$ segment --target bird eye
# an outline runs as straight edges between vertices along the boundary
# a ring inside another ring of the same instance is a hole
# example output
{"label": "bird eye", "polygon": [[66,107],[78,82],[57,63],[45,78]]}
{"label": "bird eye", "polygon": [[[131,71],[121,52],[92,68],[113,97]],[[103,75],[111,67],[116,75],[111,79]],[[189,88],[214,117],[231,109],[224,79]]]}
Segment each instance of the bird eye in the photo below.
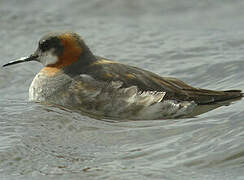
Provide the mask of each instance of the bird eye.
{"label": "bird eye", "polygon": [[49,44],[48,40],[43,40],[39,42],[39,47],[43,52],[49,50],[50,48],[50,42]]}
{"label": "bird eye", "polygon": [[41,52],[46,52],[51,50],[53,54],[54,53],[56,55],[60,55],[63,51],[63,47],[60,43],[60,40],[56,37],[48,37],[50,38],[45,38],[39,41],[39,43],[38,47]]}

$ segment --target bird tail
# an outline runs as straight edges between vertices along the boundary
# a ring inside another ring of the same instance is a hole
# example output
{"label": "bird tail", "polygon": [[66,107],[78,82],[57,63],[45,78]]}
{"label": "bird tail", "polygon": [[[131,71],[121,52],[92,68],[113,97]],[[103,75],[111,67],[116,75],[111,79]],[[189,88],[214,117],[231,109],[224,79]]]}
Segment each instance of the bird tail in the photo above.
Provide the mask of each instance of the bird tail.
{"label": "bird tail", "polygon": [[[198,116],[199,115],[215,109],[222,106],[227,106],[234,102],[240,100],[243,96],[244,98],[244,92],[243,94],[240,90],[236,90],[218,91],[211,91],[205,90],[208,91],[208,95],[211,92],[212,101],[206,102],[207,101],[202,101],[197,103],[198,105],[194,110],[189,116],[190,117]],[[215,94],[215,95],[213,94],[214,92]]]}
{"label": "bird tail", "polygon": [[216,97],[215,98],[214,104],[215,103],[226,101],[230,101],[230,102],[238,100],[242,98],[243,96],[244,98],[244,92],[243,94],[241,90],[226,90],[228,91],[223,91],[224,94]]}
{"label": "bird tail", "polygon": [[196,88],[192,88],[194,89],[185,89],[185,92],[189,95],[190,99],[194,101],[198,104],[201,105],[205,105],[218,103],[226,101],[235,101],[241,99],[244,95],[241,90],[236,90],[218,91],[211,90]]}

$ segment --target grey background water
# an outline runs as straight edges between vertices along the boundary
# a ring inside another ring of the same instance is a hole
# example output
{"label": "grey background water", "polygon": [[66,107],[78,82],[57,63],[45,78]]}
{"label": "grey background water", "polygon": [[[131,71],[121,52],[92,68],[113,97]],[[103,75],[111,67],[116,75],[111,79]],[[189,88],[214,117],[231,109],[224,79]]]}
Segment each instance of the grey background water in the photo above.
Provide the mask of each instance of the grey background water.
{"label": "grey background water", "polygon": [[[41,69],[41,65],[33,62],[14,66],[0,70],[0,179],[152,179],[244,179],[244,100],[239,101],[228,107],[223,107],[195,118],[172,120],[113,122],[102,121],[87,117],[80,114],[34,103],[28,102],[28,88],[35,74]],[[102,56],[150,70],[164,76],[171,76],[176,77],[194,86],[215,89],[244,89],[244,1],[215,0],[209,1],[185,0],[178,1],[174,0],[97,0],[83,1],[77,0],[67,1],[63,0],[51,1],[47,0],[37,1],[28,0],[16,1],[0,0],[0,45],[1,65],[16,58],[28,55],[34,51],[41,36],[51,31],[71,30],[81,34],[94,53]]]}

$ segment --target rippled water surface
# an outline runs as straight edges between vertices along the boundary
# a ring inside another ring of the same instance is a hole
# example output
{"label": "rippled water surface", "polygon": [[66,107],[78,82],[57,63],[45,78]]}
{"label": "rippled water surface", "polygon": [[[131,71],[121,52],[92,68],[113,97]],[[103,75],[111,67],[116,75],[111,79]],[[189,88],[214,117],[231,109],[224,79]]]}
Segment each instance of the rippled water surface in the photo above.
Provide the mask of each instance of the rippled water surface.
{"label": "rippled water surface", "polygon": [[[244,100],[236,102],[230,106],[220,108],[195,118],[171,120],[137,121],[119,122],[98,120],[67,110],[34,103],[28,102],[28,88],[35,74],[41,69],[41,65],[33,62],[14,66],[0,70],[0,179],[42,179],[151,179],[244,179]],[[81,34],[94,53],[102,56],[150,70],[164,76],[171,76],[176,77],[194,86],[213,89],[244,89],[244,1],[228,1],[162,0],[133,0],[116,1],[104,0],[81,1],[77,0],[69,1],[33,1],[29,0],[21,1],[6,1],[2,0],[0,8],[0,15],[1,65],[12,59],[28,55],[34,51],[41,36],[49,31],[71,30]]]}

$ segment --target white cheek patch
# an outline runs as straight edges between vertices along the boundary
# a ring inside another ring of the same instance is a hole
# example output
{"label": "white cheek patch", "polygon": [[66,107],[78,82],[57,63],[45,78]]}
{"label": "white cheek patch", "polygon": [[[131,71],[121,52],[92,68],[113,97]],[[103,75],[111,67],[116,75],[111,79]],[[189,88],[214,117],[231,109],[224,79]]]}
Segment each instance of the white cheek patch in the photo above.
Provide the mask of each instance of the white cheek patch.
{"label": "white cheek patch", "polygon": [[58,60],[57,56],[53,55],[52,51],[51,50],[49,51],[42,53],[39,59],[41,63],[45,66],[53,64],[55,64]]}

